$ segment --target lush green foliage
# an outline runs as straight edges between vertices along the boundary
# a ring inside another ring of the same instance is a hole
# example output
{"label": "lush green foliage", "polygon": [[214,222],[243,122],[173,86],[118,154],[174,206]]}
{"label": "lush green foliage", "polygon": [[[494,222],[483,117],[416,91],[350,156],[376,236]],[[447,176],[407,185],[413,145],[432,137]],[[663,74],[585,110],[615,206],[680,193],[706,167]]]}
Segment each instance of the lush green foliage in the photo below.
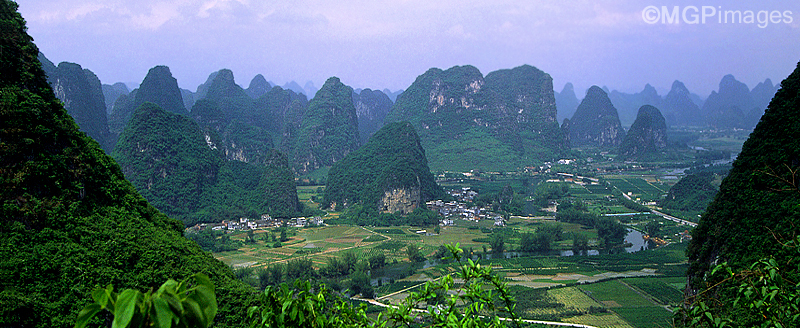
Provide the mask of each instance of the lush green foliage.
{"label": "lush green foliage", "polygon": [[533,196],[535,201],[536,205],[540,207],[548,207],[550,200],[556,200],[563,197],[567,195],[569,191],[569,185],[565,183],[540,183],[536,188]]}
{"label": "lush green foliage", "polygon": [[[798,281],[800,270],[800,247],[800,236],[783,246],[796,256],[786,259],[789,261],[779,261],[772,257],[764,258],[757,261],[748,268],[735,270],[726,262],[714,266],[707,277],[711,287],[697,294],[690,307],[681,313],[685,325],[692,327],[795,327],[800,325],[800,285]],[[719,299],[720,294],[726,297]]]}
{"label": "lush green foliage", "polygon": [[196,274],[190,278],[196,279],[196,284],[192,285],[188,278],[179,283],[171,279],[164,283],[158,290],[145,293],[131,289],[127,289],[118,294],[113,291],[113,287],[109,284],[105,289],[97,288],[92,292],[92,297],[95,302],[86,306],[78,315],[75,328],[82,328],[87,326],[91,319],[101,311],[106,310],[112,313],[114,317],[111,327],[157,327],[161,328],[180,327],[207,327],[211,325],[218,310],[214,286],[210,279],[205,274]]}
{"label": "lush green foliage", "polygon": [[481,193],[472,203],[473,206],[483,207],[495,212],[516,214],[517,215],[522,215],[526,214],[524,209],[525,205],[524,199],[525,195],[524,194],[516,193],[510,184],[506,184],[499,192],[495,193],[490,192],[486,193]]}
{"label": "lush green foliage", "polygon": [[606,217],[602,217],[596,214],[590,213],[584,210],[580,207],[569,207],[563,206],[559,210],[556,216],[557,220],[565,222],[582,224],[597,229],[602,246],[608,248],[622,244],[627,231],[621,224],[613,219]]}
{"label": "lush green foliage", "polygon": [[374,208],[384,212],[384,208],[377,208],[385,192],[400,189],[418,190],[422,202],[443,196],[443,191],[436,183],[428,167],[425,152],[413,127],[408,123],[392,123],[386,125],[373,135],[367,144],[349,155],[331,168],[322,205],[326,207],[334,205],[338,208],[345,207],[355,204],[361,204],[366,208]]}
{"label": "lush green foliage", "polygon": [[[313,286],[307,282],[296,281],[294,286],[269,287],[262,296],[260,306],[249,309],[248,314],[252,327],[370,327],[415,326],[422,322],[431,327],[506,327],[506,321],[501,320],[501,315],[509,319],[515,326],[519,326],[520,322],[515,312],[515,302],[505,282],[493,273],[491,267],[483,266],[469,259],[462,261],[462,249],[448,245],[453,258],[460,263],[455,275],[449,274],[434,282],[427,282],[419,291],[410,293],[408,297],[398,305],[389,307],[375,318],[367,315],[366,304],[355,305],[339,299],[323,285]],[[459,289],[455,289],[455,278],[460,278]],[[422,308],[427,309],[423,312],[418,312]]]}
{"label": "lush green foliage", "polygon": [[385,213],[377,211],[375,208],[364,206],[358,204],[350,207],[343,212],[339,217],[327,221],[336,224],[351,224],[363,226],[377,226],[381,227],[411,225],[412,226],[423,227],[438,224],[440,216],[435,212],[419,207],[407,214],[393,213]]}
{"label": "lush green foliage", "polygon": [[204,250],[210,252],[220,252],[238,250],[242,243],[231,240],[230,237],[221,231],[214,231],[209,229],[207,230],[202,230],[195,232],[186,232],[185,237],[194,241]]}
{"label": "lush green foliage", "polygon": [[671,187],[669,192],[665,199],[661,201],[661,206],[665,208],[687,211],[692,210],[701,211],[705,209],[717,193],[717,189],[711,183],[715,176],[711,174],[699,174],[697,175],[688,175],[684,177],[677,183]]}
{"label": "lush green foliage", "polygon": [[17,4],[4,0],[0,4],[0,21],[3,36],[0,40],[0,117],[0,216],[3,222],[0,231],[0,326],[63,327],[73,325],[76,314],[87,304],[92,288],[110,283],[120,288],[145,288],[158,286],[172,276],[181,279],[198,272],[207,274],[219,288],[220,311],[217,324],[224,326],[240,323],[242,319],[232,316],[235,309],[247,308],[249,288],[236,281],[229,269],[182,235],[183,225],[159,212],[142,197],[124,177],[119,166],[101,150],[98,144],[81,132],[54,95],[37,60],[38,50],[26,33],[24,21],[16,11]]}

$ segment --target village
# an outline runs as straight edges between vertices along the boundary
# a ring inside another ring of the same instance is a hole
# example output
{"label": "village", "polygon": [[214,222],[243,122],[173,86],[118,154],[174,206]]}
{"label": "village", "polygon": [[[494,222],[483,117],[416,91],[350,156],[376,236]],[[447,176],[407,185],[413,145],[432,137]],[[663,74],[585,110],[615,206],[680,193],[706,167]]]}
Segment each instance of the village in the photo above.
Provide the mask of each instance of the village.
{"label": "village", "polygon": [[187,231],[195,231],[205,230],[209,228],[213,231],[223,231],[228,232],[254,230],[282,227],[297,227],[318,226],[323,225],[323,219],[318,216],[309,218],[305,217],[298,217],[285,220],[274,218],[267,214],[263,214],[259,219],[253,220],[246,217],[242,217],[237,220],[224,220],[219,223],[202,223],[186,228]]}
{"label": "village", "polygon": [[437,200],[425,202],[428,209],[437,213],[443,218],[440,221],[440,226],[453,226],[458,219],[470,221],[476,221],[489,219],[494,220],[494,226],[506,226],[503,217],[497,214],[489,212],[486,208],[474,206],[470,207],[467,203],[477,199],[478,193],[467,186],[462,188],[448,191],[448,194],[454,198],[454,201],[446,202],[442,200]]}

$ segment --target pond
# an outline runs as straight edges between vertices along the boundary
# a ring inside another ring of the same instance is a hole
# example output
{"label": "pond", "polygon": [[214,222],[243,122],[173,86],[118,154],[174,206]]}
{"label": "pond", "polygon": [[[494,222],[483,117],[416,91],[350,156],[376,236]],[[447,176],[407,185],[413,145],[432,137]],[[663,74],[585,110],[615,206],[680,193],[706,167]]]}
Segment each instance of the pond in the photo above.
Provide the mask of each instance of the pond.
{"label": "pond", "polygon": [[[656,247],[652,243],[643,238],[643,233],[633,229],[627,228],[628,232],[626,235],[624,240],[625,244],[631,246],[625,247],[625,252],[631,253]],[[501,256],[505,258],[511,258],[523,256],[557,255],[560,256],[572,256],[576,254],[571,250],[564,250],[562,251],[538,252],[525,253],[527,252],[505,252],[501,254],[486,254],[484,259],[491,259],[495,257]],[[600,251],[596,249],[590,249],[585,253],[580,255],[601,255]],[[478,259],[477,255],[474,259]]]}

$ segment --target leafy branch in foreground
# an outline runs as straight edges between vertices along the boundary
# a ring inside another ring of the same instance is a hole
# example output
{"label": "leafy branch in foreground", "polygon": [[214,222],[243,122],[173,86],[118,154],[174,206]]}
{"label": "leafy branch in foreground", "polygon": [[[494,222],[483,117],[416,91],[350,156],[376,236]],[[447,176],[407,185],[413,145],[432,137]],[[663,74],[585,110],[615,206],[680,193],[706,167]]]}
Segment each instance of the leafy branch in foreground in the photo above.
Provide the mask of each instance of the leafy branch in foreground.
{"label": "leafy branch in foreground", "polygon": [[[105,289],[97,287],[92,293],[92,297],[95,302],[86,306],[78,315],[75,328],[84,328],[94,316],[104,310],[108,310],[114,317],[111,327],[157,327],[161,328],[178,327],[208,327],[212,323],[217,312],[217,304],[214,286],[210,279],[201,272],[186,279],[179,283],[171,279],[166,282],[155,292],[142,293],[136,290],[127,289],[118,294],[113,291],[113,287],[109,284]],[[190,282],[191,277],[195,279],[196,285]]]}
{"label": "leafy branch in foreground", "polygon": [[[457,246],[447,245],[452,258],[460,264],[455,274],[448,274],[435,281],[427,282],[419,292],[412,292],[399,305],[385,305],[388,309],[373,318],[367,314],[367,305],[363,303],[357,305],[333,293],[323,284],[316,285],[306,281],[296,280],[293,286],[284,283],[280,287],[268,286],[260,298],[261,305],[247,309],[247,318],[251,328],[304,327],[392,327],[397,326],[412,327],[506,327],[506,322],[511,321],[518,328],[521,321],[515,312],[515,302],[505,282],[493,273],[491,267],[483,266],[467,258],[465,263],[462,257],[463,251]],[[112,327],[209,327],[217,313],[217,306],[214,287],[208,277],[202,274],[197,274],[179,283],[169,280],[154,292],[143,293],[128,288],[117,295],[110,285],[104,289],[98,288],[92,292],[93,303],[85,307],[79,314],[75,327],[84,328],[100,311],[107,310],[114,316]],[[463,287],[454,289],[456,278]],[[192,285],[191,278],[197,283]]]}
{"label": "leafy branch in foreground", "polygon": [[[387,305],[388,309],[374,318],[367,316],[367,306],[363,304],[355,305],[337,298],[323,285],[314,287],[308,282],[296,281],[293,288],[285,283],[279,287],[270,287],[263,293],[260,307],[252,307],[247,311],[252,328],[273,327],[385,327],[389,326],[464,327],[505,327],[505,320],[512,320],[519,327],[519,321],[515,311],[514,300],[502,279],[493,274],[491,267],[482,266],[469,259],[464,263],[461,255],[463,251],[456,246],[446,245],[454,259],[462,263],[455,275],[463,284],[462,289],[449,294],[456,283],[453,275],[449,274],[434,282],[427,282],[419,292],[411,292],[409,296],[396,306]],[[498,316],[506,313],[507,319]]]}
{"label": "leafy branch in foreground", "polygon": [[[796,249],[798,256],[786,263],[779,263],[775,258],[764,258],[752,264],[749,269],[735,271],[725,262],[714,267],[709,274],[710,281],[717,281],[698,295],[689,309],[683,309],[682,313],[686,318],[685,324],[690,327],[796,327],[800,325],[800,281],[797,276],[800,271],[800,261],[796,261],[800,255],[800,235],[796,239],[783,246]],[[733,293],[733,304],[719,304],[715,294],[720,293]]]}

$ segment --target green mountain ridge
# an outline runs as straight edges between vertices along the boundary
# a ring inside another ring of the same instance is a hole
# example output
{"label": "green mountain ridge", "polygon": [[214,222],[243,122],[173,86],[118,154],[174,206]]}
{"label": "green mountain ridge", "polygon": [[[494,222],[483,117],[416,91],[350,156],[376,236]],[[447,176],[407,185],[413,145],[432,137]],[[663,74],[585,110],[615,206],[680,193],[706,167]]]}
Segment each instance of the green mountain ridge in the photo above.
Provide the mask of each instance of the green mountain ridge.
{"label": "green mountain ridge", "polygon": [[297,173],[304,174],[326,166],[331,166],[360,147],[357,113],[352,98],[353,89],[343,83],[336,77],[331,76],[308,104],[308,108],[303,114],[299,127],[294,131],[289,131],[292,135],[286,136],[294,142],[289,150],[292,161],[292,166]]}
{"label": "green mountain ridge", "polygon": [[146,102],[150,102],[155,104],[165,110],[176,114],[185,115],[189,114],[184,105],[182,95],[176,80],[172,75],[168,67],[164,66],[155,66],[148,71],[139,88],[133,90],[126,95],[119,96],[116,101],[109,116],[109,125],[112,132],[118,134],[122,133],[136,109]]}
{"label": "green mountain ridge", "polygon": [[[137,109],[122,135],[112,155],[120,165],[127,178],[154,206],[172,217],[177,218],[189,225],[199,222],[214,222],[235,219],[241,216],[258,217],[262,214],[284,217],[293,215],[300,210],[293,178],[284,155],[265,146],[255,137],[245,138],[244,142],[252,143],[263,148],[256,161],[252,156],[249,163],[242,158],[230,154],[231,148],[223,144],[232,141],[219,137],[213,129],[204,129],[188,117],[167,112],[152,103],[145,103]],[[234,122],[228,128],[239,131],[238,137],[252,127]],[[247,148],[239,144],[240,149]]]}
{"label": "green mountain ridge", "polygon": [[386,122],[409,121],[418,132],[423,146],[427,150],[428,161],[434,170],[511,170],[524,166],[533,161],[545,161],[555,157],[567,148],[567,139],[562,133],[556,121],[556,110],[551,76],[531,66],[526,65],[508,70],[501,70],[490,73],[484,78],[479,70],[471,66],[457,66],[444,70],[433,68],[418,77],[413,84],[400,95],[387,117]]}
{"label": "green mountain ridge", "polygon": [[596,86],[592,86],[588,90],[586,95],[581,102],[566,126],[569,132],[569,139],[572,146],[582,146],[587,145],[605,148],[617,147],[624,139],[625,132],[622,126],[616,109],[609,98],[606,92]]}

